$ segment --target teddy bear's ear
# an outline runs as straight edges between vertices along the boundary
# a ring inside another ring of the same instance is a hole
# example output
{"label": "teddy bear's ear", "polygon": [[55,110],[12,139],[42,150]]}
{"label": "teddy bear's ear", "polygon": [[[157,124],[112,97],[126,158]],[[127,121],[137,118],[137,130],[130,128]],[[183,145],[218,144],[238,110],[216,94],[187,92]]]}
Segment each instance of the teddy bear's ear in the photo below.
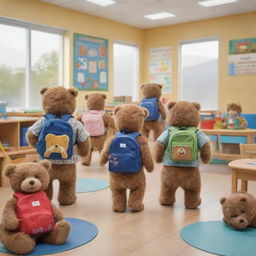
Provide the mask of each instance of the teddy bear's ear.
{"label": "teddy bear's ear", "polygon": [[47,160],[43,160],[38,163],[42,165],[48,170],[50,169],[52,164],[51,163],[51,162]]}
{"label": "teddy bear's ear", "polygon": [[89,95],[87,93],[85,96],[86,101],[88,99]]}
{"label": "teddy bear's ear", "polygon": [[123,107],[120,106],[116,106],[113,111],[113,114],[116,115],[118,111]]}
{"label": "teddy bear's ear", "polygon": [[192,102],[192,103],[198,111],[201,109],[201,105],[200,104],[196,102]]}
{"label": "teddy bear's ear", "polygon": [[141,87],[142,90],[143,88],[146,84],[142,84]]}
{"label": "teddy bear's ear", "polygon": [[176,104],[176,102],[171,102],[171,101],[167,103],[167,106],[168,110],[169,110],[175,106]]}
{"label": "teddy bear's ear", "polygon": [[74,88],[69,88],[68,91],[73,97],[77,97],[78,93],[78,90]]}
{"label": "teddy bear's ear", "polygon": [[222,197],[220,200],[221,205],[222,204],[226,201],[226,197]]}
{"label": "teddy bear's ear", "polygon": [[41,87],[40,94],[43,95],[48,89],[48,87],[43,87],[42,89]]}
{"label": "teddy bear's ear", "polygon": [[102,94],[103,98],[106,99],[108,97],[104,94]]}
{"label": "teddy bear's ear", "polygon": [[245,197],[241,197],[243,198],[240,198],[240,202],[247,202],[249,200]]}
{"label": "teddy bear's ear", "polygon": [[149,115],[149,112],[146,108],[142,108],[144,112],[144,116],[145,120]]}
{"label": "teddy bear's ear", "polygon": [[12,164],[8,164],[10,165],[7,165],[4,171],[4,175],[9,178],[11,176],[14,174],[16,167],[16,165]]}
{"label": "teddy bear's ear", "polygon": [[162,89],[163,86],[160,84],[157,85],[161,88],[159,89]]}

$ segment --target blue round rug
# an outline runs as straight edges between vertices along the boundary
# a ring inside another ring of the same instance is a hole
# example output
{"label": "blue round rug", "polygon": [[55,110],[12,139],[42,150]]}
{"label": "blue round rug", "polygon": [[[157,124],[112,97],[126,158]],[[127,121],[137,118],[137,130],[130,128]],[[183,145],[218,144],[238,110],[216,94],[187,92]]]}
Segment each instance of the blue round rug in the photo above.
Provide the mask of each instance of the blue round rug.
{"label": "blue round rug", "polygon": [[76,193],[83,193],[96,191],[105,189],[109,187],[109,185],[108,181],[99,179],[85,178],[79,178],[78,180],[77,178],[76,189]]}
{"label": "blue round rug", "polygon": [[231,228],[222,221],[209,221],[207,222],[200,222],[194,223],[183,228],[180,233],[182,239],[187,243],[192,246],[196,248],[213,254],[229,256],[256,256],[256,229],[250,228],[240,231],[235,230]]}
{"label": "blue round rug", "polygon": [[[98,230],[96,226],[92,223],[84,220],[72,218],[65,218],[71,225],[71,230],[67,240],[65,244],[61,245],[54,245],[43,243],[38,243],[32,253],[28,254],[29,255],[41,255],[52,254],[61,252],[73,249],[81,246],[89,242],[94,239],[97,235],[98,234]],[[2,244],[0,242],[0,252],[6,253],[8,254],[12,254],[4,248]]]}

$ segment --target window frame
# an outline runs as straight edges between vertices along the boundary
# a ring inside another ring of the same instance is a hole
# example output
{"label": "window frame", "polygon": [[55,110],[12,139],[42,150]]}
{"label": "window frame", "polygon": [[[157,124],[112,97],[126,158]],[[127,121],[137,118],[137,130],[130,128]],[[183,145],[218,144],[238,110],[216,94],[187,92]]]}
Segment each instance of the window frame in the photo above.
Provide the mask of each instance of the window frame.
{"label": "window frame", "polygon": [[[26,57],[25,80],[25,85],[26,95],[25,102],[26,100],[25,107],[27,109],[29,109],[29,88],[31,84],[31,79],[30,79],[32,71],[31,62],[31,57],[32,53],[31,48],[31,32],[34,31],[44,32],[54,34],[60,35],[60,49],[58,61],[59,62],[58,77],[58,86],[62,85],[64,80],[64,61],[63,63],[64,55],[64,33],[66,32],[64,29],[37,24],[24,21],[16,19],[12,19],[4,17],[0,17],[0,24],[5,25],[16,27],[24,28],[26,31]],[[11,108],[19,112],[20,109],[16,108]]]}

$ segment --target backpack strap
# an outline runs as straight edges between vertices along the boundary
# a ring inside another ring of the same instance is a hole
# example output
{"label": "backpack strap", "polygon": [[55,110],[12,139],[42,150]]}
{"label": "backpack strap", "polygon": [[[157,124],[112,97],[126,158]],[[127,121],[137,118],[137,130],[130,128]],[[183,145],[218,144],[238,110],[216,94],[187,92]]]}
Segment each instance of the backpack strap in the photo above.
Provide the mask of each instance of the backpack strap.
{"label": "backpack strap", "polygon": [[51,119],[55,119],[55,114],[52,114],[48,113],[44,115],[45,118],[50,120]]}
{"label": "backpack strap", "polygon": [[127,130],[122,130],[124,131],[120,131],[116,132],[116,136],[124,135],[128,135],[133,138],[135,139],[142,134],[138,132],[130,132]]}
{"label": "backpack strap", "polygon": [[[69,114],[64,114],[66,115],[61,115],[60,119],[66,121],[68,121],[72,116],[73,118],[73,116]],[[49,120],[54,119],[57,117],[55,116],[57,115],[48,113],[43,116],[45,117]]]}

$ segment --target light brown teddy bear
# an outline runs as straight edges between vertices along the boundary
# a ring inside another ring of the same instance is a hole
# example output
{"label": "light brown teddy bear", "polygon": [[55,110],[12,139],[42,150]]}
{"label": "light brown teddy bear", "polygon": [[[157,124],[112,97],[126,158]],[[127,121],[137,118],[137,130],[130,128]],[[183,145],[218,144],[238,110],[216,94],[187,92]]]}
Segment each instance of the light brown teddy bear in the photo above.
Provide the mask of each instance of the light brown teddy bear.
{"label": "light brown teddy bear", "polygon": [[161,175],[161,182],[160,203],[163,205],[173,205],[175,201],[175,193],[178,187],[184,188],[185,193],[185,207],[191,209],[197,208],[201,202],[200,194],[201,186],[198,155],[200,150],[200,157],[203,163],[209,163],[211,156],[211,150],[208,137],[201,131],[197,128],[200,121],[199,111],[201,106],[197,103],[192,103],[184,101],[178,102],[170,102],[166,105],[169,111],[168,116],[168,123],[171,127],[165,130],[157,140],[155,148],[155,158],[157,163],[163,162],[163,167]]}
{"label": "light brown teddy bear", "polygon": [[[140,134],[136,134],[136,131],[140,133],[143,126],[143,123],[148,114],[147,110],[136,105],[130,104],[127,104],[115,107],[114,112],[116,126],[122,136],[134,136],[140,156],[137,160],[135,157],[130,159],[127,153],[130,149],[130,153],[133,154],[136,152],[136,145],[133,145],[133,148],[128,148],[128,140],[131,142],[130,139],[124,139],[123,142],[118,143],[116,150],[122,153],[118,155],[112,155],[110,149],[117,137],[113,136],[111,137],[105,142],[103,150],[101,153],[100,165],[104,165],[109,159],[110,163],[109,167],[117,168],[117,172],[111,171],[110,174],[110,186],[112,193],[113,205],[112,207],[114,211],[121,212],[125,211],[127,203],[126,194],[126,190],[129,189],[130,193],[128,202],[128,206],[133,211],[141,211],[144,209],[143,200],[146,183],[143,165],[147,170],[148,172],[152,172],[154,168],[154,164],[151,155],[146,138]],[[137,164],[137,161],[141,161],[141,165],[137,165],[137,172],[130,172],[135,170],[135,161]],[[122,157],[126,160],[126,155],[130,162],[128,165],[124,160],[122,163]],[[121,169],[118,169],[120,163]],[[129,168],[132,170],[124,170]],[[126,173],[122,171],[127,171]]]}
{"label": "light brown teddy bear", "polygon": [[88,112],[82,114],[78,119],[78,120],[82,122],[90,135],[91,143],[91,150],[87,157],[81,159],[81,163],[84,165],[89,166],[91,162],[92,152],[95,149],[99,151],[99,153],[102,151],[105,140],[106,141],[107,137],[112,135],[116,132],[114,120],[111,115],[104,111],[106,95],[101,93],[91,93],[93,94],[86,95],[85,98],[87,101],[87,106]]}
{"label": "light brown teddy bear", "polygon": [[222,204],[222,208],[224,216],[223,221],[227,224],[235,229],[240,230],[244,229],[247,227],[251,227],[256,228],[256,201],[255,197],[248,193],[244,192],[236,192],[238,193],[234,193],[228,197],[224,197],[220,199],[220,203]]}
{"label": "light brown teddy bear", "polygon": [[48,172],[51,167],[51,163],[47,160],[44,160],[38,163],[24,163],[16,165],[12,164],[7,166],[4,171],[5,175],[9,178],[11,187],[15,193],[11,199],[9,199],[4,208],[0,230],[0,239],[5,248],[11,252],[17,254],[27,254],[33,251],[37,240],[52,244],[59,245],[65,243],[70,230],[70,224],[64,220],[62,212],[51,203],[44,191],[47,187],[49,182],[49,176]]}
{"label": "light brown teddy bear", "polygon": [[[59,148],[59,141],[56,137],[47,144],[47,136],[52,136],[52,132],[45,137],[46,145],[46,151],[39,155],[40,159],[48,158],[52,163],[52,167],[49,173],[50,175],[50,180],[49,185],[46,191],[50,199],[52,198],[53,190],[52,182],[56,179],[59,180],[59,189],[58,200],[61,205],[68,205],[73,204],[76,200],[76,196],[75,192],[76,188],[76,163],[78,159],[77,153],[84,157],[90,152],[90,139],[84,127],[81,123],[71,116],[76,108],[76,99],[78,92],[75,88],[67,89],[58,85],[58,87],[44,88],[39,92],[42,94],[42,104],[46,115],[41,118],[28,129],[27,135],[27,139],[30,145],[34,147],[38,146],[44,140],[39,138],[46,122],[52,121],[52,117],[59,119],[64,117],[67,118],[66,122],[62,122],[66,124],[65,129],[69,128],[73,138],[68,142],[71,144],[70,157],[65,159],[67,151],[63,152],[66,142],[61,142],[62,149]],[[52,148],[50,156],[47,150],[48,146],[54,141],[58,143],[53,145],[57,149],[54,153]],[[59,159],[53,158],[61,156],[64,158]],[[40,154],[39,149],[43,150],[43,148],[36,149]]]}
{"label": "light brown teddy bear", "polygon": [[141,85],[141,88],[144,98],[140,103],[139,105],[145,108],[149,111],[149,115],[145,121],[144,123],[143,130],[142,132],[144,136],[148,138],[151,130],[153,131],[155,141],[158,137],[159,137],[163,130],[165,126],[166,114],[165,106],[163,104],[160,100],[161,94],[162,85],[155,83],[149,83]]}

